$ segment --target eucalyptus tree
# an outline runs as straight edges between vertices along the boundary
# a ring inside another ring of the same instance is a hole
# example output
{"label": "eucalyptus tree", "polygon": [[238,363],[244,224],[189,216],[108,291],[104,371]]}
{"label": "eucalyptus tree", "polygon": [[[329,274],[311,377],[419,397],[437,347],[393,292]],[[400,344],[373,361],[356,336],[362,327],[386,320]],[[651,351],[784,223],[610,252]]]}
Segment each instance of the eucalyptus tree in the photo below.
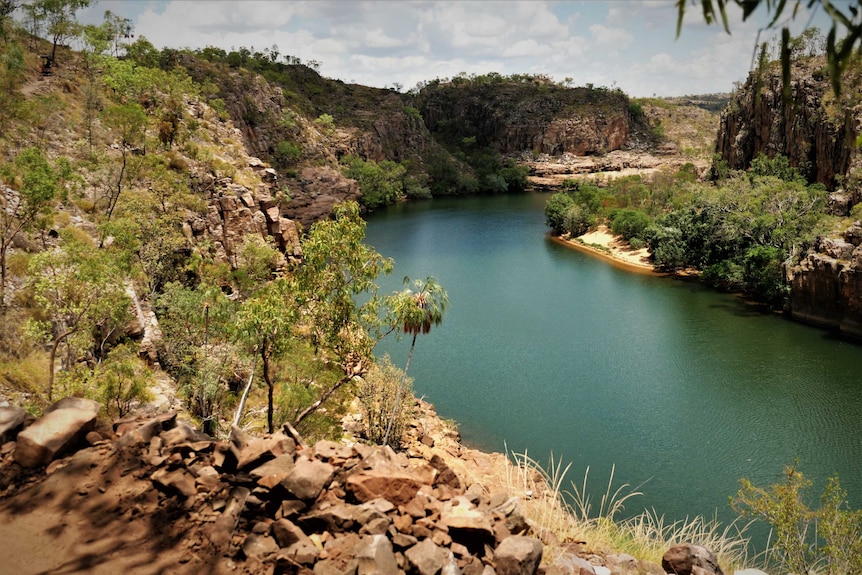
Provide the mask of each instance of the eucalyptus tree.
{"label": "eucalyptus tree", "polygon": [[50,402],[53,398],[55,363],[60,345],[66,346],[65,368],[76,358],[94,347],[93,334],[99,330],[108,331],[114,330],[129,319],[130,301],[124,290],[120,270],[114,263],[114,258],[107,250],[99,249],[83,231],[67,227],[61,233],[61,245],[55,249],[47,250],[34,256],[29,263],[29,284],[38,313],[26,323],[26,331],[33,339],[46,343],[49,348],[49,359],[47,397]]}
{"label": "eucalyptus tree", "polygon": [[70,168],[67,162],[61,162],[55,169],[39,148],[26,148],[17,155],[13,162],[0,166],[0,179],[9,186],[1,184],[0,195],[0,311],[5,312],[5,295],[7,283],[7,257],[9,249],[17,236],[31,227],[43,216],[50,212],[52,202],[65,177],[69,176]]}
{"label": "eucalyptus tree", "polygon": [[[274,393],[275,385],[274,362],[283,356],[288,349],[293,330],[299,316],[295,305],[295,284],[285,277],[280,277],[265,285],[251,297],[242,303],[237,313],[234,324],[238,339],[261,358],[263,378],[267,386],[268,396],[267,423],[270,434],[274,431],[273,417],[274,407]],[[238,409],[238,415],[242,412],[243,404]]]}
{"label": "eucalyptus tree", "polygon": [[47,31],[53,43],[51,58],[55,61],[57,46],[79,33],[80,25],[76,18],[76,11],[87,7],[91,4],[91,0],[34,0],[30,5],[35,13],[39,13],[47,26]]}
{"label": "eucalyptus tree", "polygon": [[402,333],[412,335],[411,344],[401,382],[396,392],[396,397],[394,406],[383,441],[384,445],[388,443],[392,424],[395,419],[399,406],[402,389],[406,380],[415,347],[417,337],[420,333],[425,334],[429,333],[432,327],[440,324],[448,304],[448,295],[441,285],[432,277],[428,277],[424,280],[412,280],[408,276],[403,279],[406,286],[412,285],[412,290],[409,286],[394,296],[391,300],[391,312],[394,319],[401,327]]}

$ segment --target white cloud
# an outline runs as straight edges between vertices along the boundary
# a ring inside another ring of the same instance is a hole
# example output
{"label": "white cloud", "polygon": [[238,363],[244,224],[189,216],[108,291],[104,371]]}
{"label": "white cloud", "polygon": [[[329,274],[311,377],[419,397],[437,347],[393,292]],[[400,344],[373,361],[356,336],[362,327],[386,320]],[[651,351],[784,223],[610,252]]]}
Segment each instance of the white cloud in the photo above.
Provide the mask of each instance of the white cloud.
{"label": "white cloud", "polygon": [[634,36],[628,31],[622,28],[613,28],[598,24],[593,24],[589,29],[597,46],[601,48],[609,48],[615,51],[627,48],[634,40]]}
{"label": "white cloud", "polygon": [[[756,14],[743,23],[740,10],[732,2],[727,9],[732,34],[726,34],[720,23],[705,26],[699,4],[689,4],[682,33],[676,40],[676,0],[592,0],[583,2],[519,1],[399,1],[297,0],[289,2],[270,0],[102,0],[98,10],[88,9],[89,17],[98,22],[104,9],[135,19],[136,34],[146,36],[158,47],[203,47],[210,44],[227,50],[244,46],[259,49],[277,43],[282,53],[323,61],[322,72],[328,76],[382,87],[397,82],[407,86],[436,77],[454,75],[459,72],[546,73],[560,79],[571,75],[577,84],[611,85],[614,81],[634,96],[726,91],[746,76],[759,27],[767,22],[764,14]],[[807,14],[796,19],[807,23]]]}

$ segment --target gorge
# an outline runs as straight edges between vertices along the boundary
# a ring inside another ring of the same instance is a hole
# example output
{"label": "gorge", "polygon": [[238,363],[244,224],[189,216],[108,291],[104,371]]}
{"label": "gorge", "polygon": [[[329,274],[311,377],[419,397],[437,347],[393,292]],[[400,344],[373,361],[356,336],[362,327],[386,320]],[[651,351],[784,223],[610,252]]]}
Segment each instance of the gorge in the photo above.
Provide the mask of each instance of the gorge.
{"label": "gorge", "polygon": [[[442,415],[456,419],[466,441],[493,451],[524,452],[544,464],[550,454],[574,465],[569,478],[579,485],[588,466],[592,493],[598,501],[614,464],[617,484],[627,483],[645,494],[628,501],[626,514],[652,508],[674,520],[695,514],[727,520],[733,515],[727,503],[744,476],[761,485],[778,481],[783,467],[799,457],[801,470],[821,488],[827,476],[838,473],[857,507],[862,501],[862,476],[856,463],[862,458],[862,399],[857,386],[862,377],[859,346],[755,308],[735,296],[715,293],[693,282],[628,272],[547,240],[542,211],[544,194],[445,200],[394,206],[369,218],[367,242],[397,263],[383,290],[400,289],[399,277],[432,274],[449,290],[450,311],[442,325],[418,341],[410,373],[416,377],[416,393],[434,403]],[[383,350],[403,365],[407,343],[389,343]]]}

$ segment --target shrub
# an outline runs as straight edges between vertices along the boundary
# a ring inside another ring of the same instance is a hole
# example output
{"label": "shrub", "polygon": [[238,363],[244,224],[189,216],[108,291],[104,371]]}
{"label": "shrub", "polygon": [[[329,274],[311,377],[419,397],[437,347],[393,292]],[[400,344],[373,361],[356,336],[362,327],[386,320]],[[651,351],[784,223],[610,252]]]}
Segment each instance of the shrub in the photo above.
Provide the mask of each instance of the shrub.
{"label": "shrub", "polygon": [[[371,368],[359,387],[357,394],[360,402],[365,420],[367,439],[374,444],[381,444],[385,435],[388,423],[394,409],[397,391],[404,375],[403,371],[391,363],[390,357],[387,355]],[[401,394],[401,401],[392,424],[389,442],[396,448],[412,417],[413,407],[412,378],[406,378]]]}
{"label": "shrub", "polygon": [[629,243],[630,247],[634,250],[639,250],[646,247],[646,242],[642,239],[638,237],[633,237],[629,239]]}
{"label": "shrub", "polygon": [[277,144],[273,153],[273,158],[279,167],[286,167],[292,165],[302,157],[303,149],[301,145],[290,141],[282,141]]}
{"label": "shrub", "polygon": [[582,235],[587,232],[589,228],[593,225],[595,219],[593,215],[588,212],[584,207],[579,204],[572,204],[566,211],[563,218],[563,226],[573,237]]}
{"label": "shrub", "polygon": [[558,235],[564,233],[566,229],[564,221],[566,212],[575,202],[568,193],[559,192],[551,196],[547,202],[544,210],[547,225],[552,229],[552,233]]}
{"label": "shrub", "polygon": [[621,235],[624,239],[629,240],[634,237],[640,236],[651,223],[651,218],[645,213],[639,210],[632,210],[627,209],[614,212],[611,219],[611,231],[616,235]]}
{"label": "shrub", "polygon": [[749,480],[743,478],[741,488],[731,502],[734,509],[744,517],[752,517],[763,520],[771,525],[775,534],[775,542],[770,551],[773,560],[778,563],[783,572],[808,573],[816,566],[817,572],[832,575],[862,575],[862,510],[847,509],[847,494],[841,487],[837,477],[830,478],[821,497],[819,509],[810,509],[804,501],[804,492],[812,485],[794,465],[784,468],[785,481],[763,488],[754,486]]}

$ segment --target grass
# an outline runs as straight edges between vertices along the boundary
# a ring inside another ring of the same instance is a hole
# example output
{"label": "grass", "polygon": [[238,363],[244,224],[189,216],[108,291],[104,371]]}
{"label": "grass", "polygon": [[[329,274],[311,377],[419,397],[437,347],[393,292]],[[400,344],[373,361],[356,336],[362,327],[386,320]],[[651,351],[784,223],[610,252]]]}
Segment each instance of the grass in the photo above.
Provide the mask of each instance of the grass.
{"label": "grass", "polygon": [[652,509],[630,518],[620,518],[628,501],[643,494],[626,483],[614,488],[614,466],[611,471],[606,489],[597,502],[588,490],[589,467],[585,470],[583,480],[580,485],[570,481],[570,489],[563,489],[572,463],[563,466],[562,460],[551,457],[546,469],[525,454],[506,453],[513,463],[508,470],[507,483],[511,493],[524,493],[523,504],[524,515],[534,532],[545,544],[546,561],[553,563],[575,544],[579,544],[582,551],[600,554],[627,553],[639,559],[660,564],[662,555],[674,544],[688,542],[708,547],[716,553],[720,564],[727,573],[753,562],[749,557],[748,540],[745,534],[749,524],[735,521],[723,527],[716,519],[706,519],[699,516],[676,521],[669,521]]}

